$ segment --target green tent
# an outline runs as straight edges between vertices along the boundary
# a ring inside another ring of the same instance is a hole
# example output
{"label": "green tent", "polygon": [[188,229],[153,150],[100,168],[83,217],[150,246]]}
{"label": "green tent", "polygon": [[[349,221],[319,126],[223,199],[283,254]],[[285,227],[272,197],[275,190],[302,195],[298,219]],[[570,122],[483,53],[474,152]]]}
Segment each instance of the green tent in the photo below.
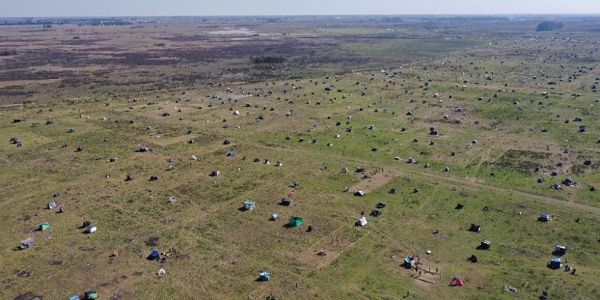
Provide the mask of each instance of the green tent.
{"label": "green tent", "polygon": [[303,220],[302,217],[296,216],[295,216],[291,218],[289,223],[291,227],[297,227],[303,224]]}
{"label": "green tent", "polygon": [[39,228],[40,231],[46,231],[50,229],[50,224],[48,223],[44,223],[40,225]]}

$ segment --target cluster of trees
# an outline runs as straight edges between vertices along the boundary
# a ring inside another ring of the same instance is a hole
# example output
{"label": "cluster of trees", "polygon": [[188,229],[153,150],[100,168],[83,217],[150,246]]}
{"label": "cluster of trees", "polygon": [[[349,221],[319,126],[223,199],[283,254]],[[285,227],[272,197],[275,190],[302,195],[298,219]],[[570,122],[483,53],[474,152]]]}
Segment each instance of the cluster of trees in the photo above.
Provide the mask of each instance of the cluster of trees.
{"label": "cluster of trees", "polygon": [[0,56],[8,56],[15,55],[18,53],[14,50],[1,50],[0,52]]}
{"label": "cluster of trees", "polygon": [[537,30],[538,32],[551,31],[557,30],[563,28],[564,24],[562,22],[546,21],[541,23],[537,26]]}

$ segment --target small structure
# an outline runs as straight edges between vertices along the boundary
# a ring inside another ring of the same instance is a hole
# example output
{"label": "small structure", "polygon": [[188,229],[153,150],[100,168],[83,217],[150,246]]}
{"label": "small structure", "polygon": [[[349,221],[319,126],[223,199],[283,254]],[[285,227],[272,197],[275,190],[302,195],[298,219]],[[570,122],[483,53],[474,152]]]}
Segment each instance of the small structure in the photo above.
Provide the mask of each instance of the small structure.
{"label": "small structure", "polygon": [[259,274],[258,281],[262,282],[266,282],[270,280],[270,273],[266,271],[264,271]]}
{"label": "small structure", "polygon": [[292,216],[294,217],[290,218],[289,225],[291,227],[298,227],[302,225],[303,223],[303,218],[299,216]]}
{"label": "small structure", "polygon": [[543,213],[539,216],[538,220],[542,222],[550,222],[548,221],[552,220],[552,216],[548,213],[545,212]]}
{"label": "small structure", "polygon": [[480,225],[472,224],[471,225],[469,229],[469,231],[477,233],[479,233],[481,229],[481,226]]}
{"label": "small structure", "polygon": [[243,206],[244,210],[254,210],[255,208],[255,202],[249,199],[243,202]]}
{"label": "small structure", "polygon": [[368,221],[367,223],[366,217],[362,216],[364,217],[362,217],[358,220],[356,221],[355,225],[358,226],[364,227],[367,226]]}
{"label": "small structure", "polygon": [[565,255],[567,251],[567,248],[564,246],[560,245],[556,245],[554,250],[553,255],[560,256]]}
{"label": "small structure", "polygon": [[293,202],[293,200],[287,196],[282,199],[280,204],[284,206],[291,206]]}
{"label": "small structure", "polygon": [[362,197],[366,196],[366,194],[363,190],[359,190],[355,192],[354,195],[355,196]]}
{"label": "small structure", "polygon": [[150,150],[150,148],[146,146],[142,146],[144,145],[140,146],[136,151],[137,152],[149,152]]}
{"label": "small structure", "polygon": [[28,249],[34,246],[35,245],[35,241],[33,237],[28,237],[28,238],[20,242],[19,249],[22,250]]}
{"label": "small structure", "polygon": [[149,260],[158,260],[160,255],[159,252],[160,251],[156,248],[153,248],[151,252],[147,258]]}
{"label": "small structure", "polygon": [[91,224],[89,224],[85,227],[85,231],[84,232],[88,234],[89,234],[93,233],[97,231],[97,227],[94,225],[90,223]]}
{"label": "small structure", "polygon": [[491,242],[489,240],[485,240],[481,242],[479,247],[478,248],[478,249],[485,250],[489,250],[491,246]]}
{"label": "small structure", "polygon": [[46,222],[47,223],[44,223],[40,225],[39,226],[38,230],[41,231],[46,231],[50,230],[50,224]]}
{"label": "small structure", "polygon": [[84,294],[84,299],[87,300],[93,300],[98,299],[98,295],[96,291],[92,290],[88,291],[87,290]]}
{"label": "small structure", "polygon": [[455,286],[464,287],[464,280],[461,279],[457,277],[455,277],[451,280],[450,285],[451,286]]}
{"label": "small structure", "polygon": [[548,268],[553,269],[553,270],[560,269],[562,267],[562,263],[560,258],[554,258],[550,260],[548,264]]}
{"label": "small structure", "polygon": [[407,269],[412,269],[413,264],[413,260],[409,257],[408,257],[404,259],[402,266]]}

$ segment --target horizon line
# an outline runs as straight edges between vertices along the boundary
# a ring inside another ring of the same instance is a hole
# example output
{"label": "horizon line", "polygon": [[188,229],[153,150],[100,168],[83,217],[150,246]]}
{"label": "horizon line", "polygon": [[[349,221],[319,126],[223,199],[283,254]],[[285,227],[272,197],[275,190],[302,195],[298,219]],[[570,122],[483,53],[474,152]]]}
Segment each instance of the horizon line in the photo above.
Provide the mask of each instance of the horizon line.
{"label": "horizon line", "polygon": [[358,17],[365,16],[363,17],[375,16],[379,17],[392,16],[398,17],[409,16],[458,16],[456,17],[463,16],[600,16],[600,12],[596,13],[585,13],[580,13],[439,13],[431,14],[415,13],[393,14],[222,14],[200,15],[70,15],[38,16],[0,16],[0,18],[5,19],[32,18],[162,18],[185,17]]}

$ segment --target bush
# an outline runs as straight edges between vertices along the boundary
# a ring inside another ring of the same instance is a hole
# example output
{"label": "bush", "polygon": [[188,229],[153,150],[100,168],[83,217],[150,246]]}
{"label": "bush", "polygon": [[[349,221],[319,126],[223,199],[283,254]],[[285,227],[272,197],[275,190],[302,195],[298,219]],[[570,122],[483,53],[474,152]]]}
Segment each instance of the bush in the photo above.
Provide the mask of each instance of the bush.
{"label": "bush", "polygon": [[286,61],[286,58],[282,56],[258,56],[260,57],[255,57],[251,59],[253,63],[258,64],[273,64],[282,63]]}

